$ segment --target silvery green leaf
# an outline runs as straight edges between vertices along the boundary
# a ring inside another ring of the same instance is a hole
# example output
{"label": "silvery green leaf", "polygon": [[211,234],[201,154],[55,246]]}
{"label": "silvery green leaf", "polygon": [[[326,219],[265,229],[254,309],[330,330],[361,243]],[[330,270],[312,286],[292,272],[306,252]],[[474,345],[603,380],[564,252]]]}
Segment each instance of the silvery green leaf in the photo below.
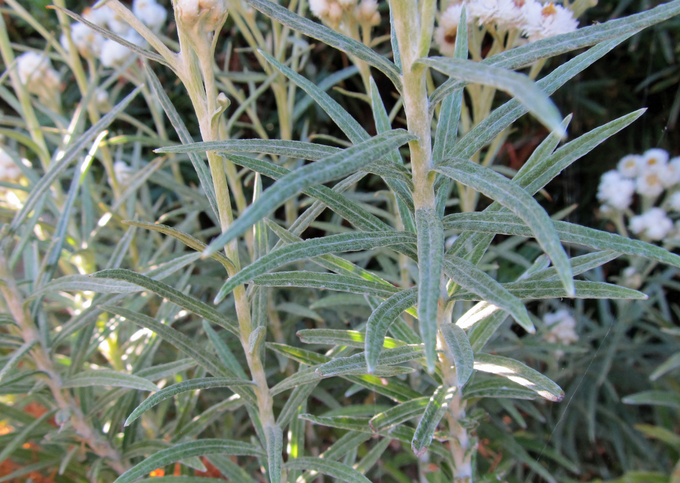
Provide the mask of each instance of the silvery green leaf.
{"label": "silvery green leaf", "polygon": [[186,370],[196,366],[196,362],[189,358],[185,358],[183,359],[179,359],[173,362],[148,367],[135,372],[134,375],[153,381],[156,381],[177,375]]}
{"label": "silvery green leaf", "polygon": [[[38,418],[27,424],[19,431],[9,433],[11,440],[0,451],[0,457],[4,462],[18,448],[24,444],[31,437],[33,432],[40,426],[46,422],[48,418],[54,415],[55,410],[47,411]],[[11,476],[11,474],[6,476]]]}
{"label": "silvery green leaf", "polygon": [[222,362],[225,365],[235,374],[242,379],[248,379],[243,369],[228,346],[216,332],[212,328],[206,320],[202,321],[203,328],[215,349],[219,358]]}
{"label": "silvery green leaf", "polygon": [[467,382],[473,373],[474,355],[469,339],[464,330],[454,324],[447,323],[442,325],[440,329],[447,345],[455,365],[458,387],[463,387]]}
{"label": "silvery green leaf", "polygon": [[289,398],[287,398],[286,402],[277,419],[277,423],[281,428],[285,429],[295,416],[296,419],[298,410],[306,404],[307,398],[311,395],[312,391],[316,388],[316,384],[306,384],[308,385],[297,386],[292,392]]}
{"label": "silvery green leaf", "polygon": [[292,140],[264,139],[234,139],[228,140],[201,142],[157,148],[154,152],[161,153],[202,153],[208,151],[231,153],[255,153],[289,157],[316,161],[328,156],[343,151],[339,148],[324,145]]}
{"label": "silvery green leaf", "polygon": [[[149,230],[159,232],[172,237],[178,240],[187,246],[197,251],[202,252],[207,245],[199,240],[188,234],[182,232],[172,227],[156,223],[141,222],[130,220],[125,220],[124,224]],[[234,267],[233,263],[221,253],[218,252],[211,255],[211,257],[219,262],[228,270]]]}
{"label": "silvery green leaf", "polygon": [[414,288],[403,291],[393,295],[383,302],[378,308],[373,311],[366,324],[365,347],[366,363],[368,372],[371,373],[377,364],[378,358],[385,344],[385,338],[387,331],[394,321],[406,310],[414,305],[417,301],[418,288]]}
{"label": "silvery green leaf", "polygon": [[399,91],[401,86],[400,73],[394,64],[365,45],[322,25],[300,16],[277,4],[266,0],[245,0],[248,4],[268,17],[308,36],[319,40],[328,45],[340,50],[365,62],[381,71],[391,79],[395,86]]}
{"label": "silvery green leaf", "polygon": [[468,337],[474,352],[480,351],[498,329],[504,323],[508,316],[506,312],[498,310],[492,312],[491,315],[476,320],[473,325],[468,334]]}
{"label": "silvery green leaf", "polygon": [[33,347],[37,342],[37,340],[33,340],[25,343],[18,349],[12,353],[9,359],[5,362],[3,367],[0,370],[0,382],[3,382],[3,379],[18,365],[21,360]]}
{"label": "silvery green leaf", "polygon": [[350,277],[328,273],[311,272],[303,271],[296,271],[292,272],[279,272],[271,274],[260,275],[252,280],[253,284],[262,286],[279,287],[303,287],[363,294],[386,298],[392,295],[399,290],[395,287],[390,288],[381,283]]}
{"label": "silvery green leaf", "polygon": [[322,364],[331,360],[331,357],[304,349],[283,344],[277,343],[266,343],[267,348],[295,361],[304,364],[309,365]]}
{"label": "silvery green leaf", "polygon": [[504,68],[468,60],[444,57],[421,58],[416,62],[436,69],[452,77],[471,83],[486,85],[505,91],[517,99],[543,124],[550,130],[564,135],[566,134],[561,125],[561,115],[546,93],[525,75]]}
{"label": "silvery green leaf", "polygon": [[623,403],[633,405],[652,405],[669,407],[676,409],[680,409],[680,397],[677,393],[669,391],[650,390],[627,396],[621,399]]}
{"label": "silvery green leaf", "polygon": [[[553,281],[525,281],[502,284],[508,291],[516,297],[523,300],[528,299],[563,298],[620,299],[629,299],[646,300],[649,296],[638,291],[608,283],[583,281],[577,280],[575,283],[575,295],[568,295],[565,291],[561,282]],[[452,295],[451,300],[462,300],[475,301],[481,298],[477,295],[466,291],[462,291]]]}
{"label": "silvery green leaf", "polygon": [[[189,132],[174,106],[165,92],[158,78],[149,65],[147,63],[145,70],[152,89],[176,132],[181,142],[184,144],[192,143],[193,140]],[[199,155],[190,152],[189,158],[197,174],[203,191],[209,202],[214,214],[218,216],[219,211],[217,207],[217,203],[211,176],[209,169]]]}
{"label": "silvery green leaf", "polygon": [[477,354],[475,357],[474,369],[480,371],[498,375],[506,378],[518,384],[534,391],[542,397],[555,402],[561,401],[564,396],[564,391],[556,384],[548,378],[535,370],[518,361],[504,357],[485,354]]}
{"label": "silvery green leaf", "polygon": [[[600,250],[609,250],[624,254],[639,256],[659,261],[673,266],[680,267],[680,256],[672,253],[661,247],[642,241],[562,221],[553,221],[556,231],[562,242],[572,244],[584,246]],[[534,236],[530,228],[518,217],[510,213],[494,212],[481,212],[449,215],[443,219],[445,229],[456,229],[487,233],[494,233],[530,237]]]}
{"label": "silvery green leaf", "polygon": [[267,456],[260,448],[254,445],[238,441],[222,439],[203,439],[200,440],[177,444],[170,448],[158,452],[143,461],[124,473],[115,480],[115,483],[129,483],[147,474],[156,469],[189,457],[210,455],[212,454],[235,455],[262,457]]}
{"label": "silvery green leaf", "polygon": [[298,388],[305,385],[319,382],[323,377],[319,374],[315,372],[316,366],[305,367],[298,370],[297,372],[270,388],[270,396],[273,397],[281,393],[294,388]]}
{"label": "silvery green leaf", "polygon": [[429,400],[424,413],[418,425],[410,445],[416,456],[421,456],[427,449],[431,443],[436,429],[443,416],[448,408],[448,404],[451,399],[459,389],[456,387],[445,388],[444,386],[439,386]]}
{"label": "silvery green leaf", "polygon": [[263,256],[228,280],[222,287],[215,299],[215,305],[225,298],[235,287],[249,281],[258,276],[286,264],[296,261],[328,254],[364,250],[380,247],[415,242],[415,236],[409,233],[392,231],[393,232],[354,232],[311,239],[286,245]]}
{"label": "silvery green leaf", "polygon": [[[310,344],[335,345],[359,348],[364,348],[366,343],[366,334],[362,332],[350,330],[324,329],[304,329],[298,331],[296,335],[299,337],[302,342]],[[382,347],[387,348],[396,348],[404,345],[404,342],[396,339],[385,337]]]}
{"label": "silvery green leaf", "polygon": [[361,306],[363,305],[368,306],[364,296],[349,294],[336,294],[324,297],[313,302],[309,307],[313,310],[344,306]]}
{"label": "silvery green leaf", "polygon": [[654,381],[656,380],[665,374],[676,369],[680,367],[680,353],[676,353],[667,359],[667,360],[657,367],[649,377],[650,380]]}
{"label": "silvery green leaf", "polygon": [[236,335],[240,335],[237,323],[221,314],[212,307],[161,282],[157,281],[138,273],[129,270],[119,269],[110,269],[97,272],[91,277],[106,279],[120,280],[137,285],[154,293],[213,323],[222,327],[228,330]]}
{"label": "silvery green leaf", "polygon": [[283,444],[283,436],[282,431],[278,424],[273,426],[267,426],[265,430],[267,451],[268,469],[270,483],[281,483],[282,462]]}
{"label": "silvery green leaf", "polygon": [[68,275],[54,280],[44,285],[38,290],[34,292],[30,295],[30,299],[42,296],[49,293],[64,291],[64,292],[73,291],[88,291],[98,293],[134,293],[142,290],[140,287],[134,284],[119,280],[103,279],[97,279],[89,275]]}
{"label": "silvery green leaf", "polygon": [[485,398],[507,398],[533,400],[538,397],[536,392],[527,389],[513,382],[502,380],[492,379],[479,382],[474,382],[466,386],[464,393],[464,399]]}
{"label": "silvery green leaf", "polygon": [[157,386],[146,379],[129,374],[107,369],[100,369],[98,370],[88,370],[80,372],[72,376],[63,383],[62,387],[69,388],[95,386],[102,386],[123,387],[148,391],[155,392],[159,390]]}
{"label": "silvery green leaf", "polygon": [[252,331],[248,339],[249,350],[250,356],[256,353],[262,345],[266,337],[267,330],[265,326],[259,326]]}
{"label": "silvery green leaf", "polygon": [[490,169],[466,160],[456,160],[447,165],[436,168],[437,171],[476,190],[493,199],[512,211],[530,226],[538,242],[550,258],[560,274],[560,278],[567,294],[574,294],[574,282],[570,264],[549,216],[527,191],[498,173]]}
{"label": "silvery green leaf", "polygon": [[[164,476],[160,477],[156,476],[151,479],[138,480],[141,482],[148,483],[154,482],[152,483],[220,483],[226,480],[219,478],[214,478],[202,476],[188,476],[184,475],[182,476]],[[186,461],[182,461],[182,462],[186,464]]]}
{"label": "silvery green leaf", "polygon": [[380,459],[391,443],[392,439],[388,437],[385,437],[372,447],[370,451],[363,457],[359,463],[354,466],[357,471],[362,474],[366,474]]}
{"label": "silvery green leaf", "polygon": [[429,397],[420,397],[397,405],[387,410],[377,414],[369,421],[369,425],[374,432],[379,432],[406,421],[419,415],[424,411],[430,399]]}
{"label": "silvery green leaf", "polygon": [[[340,373],[344,373],[349,370],[357,371],[361,374],[365,373],[367,369],[365,362],[365,354],[361,353],[346,357],[336,358],[320,366],[316,369],[317,373],[323,375],[324,377]],[[422,358],[423,354],[422,347],[414,346],[401,346],[396,348],[383,350],[377,360],[377,366],[386,365],[399,364]]]}
{"label": "silvery green leaf", "polygon": [[[326,91],[335,85],[352,76],[359,72],[356,66],[350,66],[330,74],[326,77],[318,84],[314,84],[320,91],[324,92]],[[301,117],[314,100],[311,96],[306,96],[298,102],[296,104],[293,111],[293,119],[296,120]]]}
{"label": "silvery green leaf", "polygon": [[521,326],[530,333],[535,332],[535,328],[523,303],[515,297],[503,286],[487,274],[468,261],[462,258],[449,255],[444,258],[444,273],[457,284],[471,292],[475,293],[488,302],[510,313]]}
{"label": "silvery green leaf", "polygon": [[417,310],[421,337],[424,344],[427,363],[427,369],[429,373],[433,373],[435,369],[436,355],[436,343],[438,312],[441,284],[444,247],[444,239],[442,223],[435,210],[431,208],[421,208],[416,211],[416,223],[418,239],[417,245],[418,253],[419,280],[418,289],[418,306]]}
{"label": "silvery green leaf", "polygon": [[[571,258],[570,261],[574,275],[576,276],[603,265],[617,258],[620,254],[614,251],[603,251],[595,252]],[[523,281],[532,281],[543,280],[554,281],[559,279],[557,271],[551,267],[547,267],[520,279]]]}
{"label": "silvery green leaf", "polygon": [[225,387],[247,385],[255,385],[250,381],[240,379],[224,378],[216,378],[201,378],[188,380],[166,387],[152,395],[135,408],[125,421],[125,426],[129,425],[144,413],[164,400],[172,397],[183,392],[220,387]]}
{"label": "silvery green leaf", "polygon": [[79,154],[83,148],[87,145],[98,135],[109,126],[120,113],[124,110],[140,91],[143,86],[140,86],[135,89],[102,118],[70,145],[68,149],[63,155],[60,160],[51,165],[47,171],[34,186],[30,194],[23,203],[21,210],[17,212],[9,227],[12,231],[16,231],[34,209],[36,205],[43,197],[45,193],[61,174]]}
{"label": "silvery green leaf", "polygon": [[369,424],[368,426],[369,419],[350,416],[335,416],[321,417],[308,414],[301,414],[299,418],[313,423],[314,424],[342,429],[365,432],[370,431]]}
{"label": "silvery green leaf", "polygon": [[204,252],[205,256],[217,251],[227,243],[238,236],[243,234],[250,226],[285,202],[290,197],[314,185],[323,183],[343,177],[355,171],[364,165],[379,159],[391,150],[397,148],[416,137],[403,130],[394,130],[380,135],[346,149],[341,152],[295,170],[284,176],[272,186],[264,192],[260,198],[243,212],[240,217],[233,222],[228,229],[215,239]]}
{"label": "silvery green leaf", "polygon": [[306,457],[292,459],[284,465],[286,469],[293,470],[311,470],[331,477],[337,480],[347,483],[370,483],[370,481],[355,469],[338,462],[325,459]]}

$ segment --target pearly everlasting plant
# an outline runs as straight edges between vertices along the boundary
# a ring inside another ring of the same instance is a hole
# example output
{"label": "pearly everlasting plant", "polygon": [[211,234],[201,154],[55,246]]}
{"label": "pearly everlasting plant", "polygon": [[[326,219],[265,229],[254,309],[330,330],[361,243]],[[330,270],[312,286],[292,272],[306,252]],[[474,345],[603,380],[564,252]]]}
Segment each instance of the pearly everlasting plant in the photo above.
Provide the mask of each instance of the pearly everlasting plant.
{"label": "pearly everlasting plant", "polygon": [[[622,214],[637,190],[649,206],[645,241],[552,219],[534,196],[572,164],[640,117],[643,110],[630,113],[571,140],[567,132],[571,116],[564,118],[548,96],[639,30],[680,13],[680,0],[631,17],[577,29],[576,16],[588,6],[484,1],[438,6],[432,1],[312,0],[308,19],[304,2],[277,3],[266,0],[176,0],[172,2],[176,40],[161,34],[170,13],[153,0],[109,1],[78,14],[55,4],[65,40],[46,39],[82,96],[70,122],[43,96],[50,73],[37,88],[23,71],[53,72],[42,56],[27,70],[17,63],[4,23],[0,23],[0,49],[20,120],[16,136],[26,160],[22,199],[1,214],[0,287],[5,303],[0,329],[4,341],[0,388],[13,399],[0,407],[13,426],[0,453],[28,464],[26,442],[39,436],[41,464],[69,480],[130,482],[149,476],[193,483],[201,472],[242,482],[302,482],[324,477],[352,483],[381,479],[464,482],[501,480],[528,467],[546,481],[556,481],[547,466],[526,455],[544,452],[497,424],[498,416],[532,414],[564,398],[564,389],[542,372],[547,365],[488,350],[488,344],[508,319],[520,336],[568,346],[579,342],[579,318],[559,309],[543,317],[542,334],[535,334],[534,299],[645,300],[648,296],[627,284],[592,280],[592,273],[621,255],[679,268],[680,257],[651,243],[660,227],[649,176],[675,165],[657,152],[647,153],[636,169],[608,176],[599,199]],[[529,113],[550,131],[517,173],[498,166],[498,153],[519,118]],[[312,81],[316,41],[342,53],[354,65]],[[336,89],[344,98],[358,101],[363,116],[352,115],[328,90],[358,73],[357,90]],[[588,48],[537,80],[548,58]],[[496,270],[498,252],[522,267],[503,279]],[[32,398],[46,411],[34,419],[20,410]],[[244,46],[221,33],[229,17]],[[16,14],[30,20],[30,14],[14,0],[6,0]],[[332,129],[311,122],[312,105]],[[561,466],[565,461],[549,439],[544,443]],[[584,252],[570,257],[564,245],[583,247]],[[134,116],[142,105],[149,115],[145,123]],[[391,454],[404,465],[377,463]],[[512,97],[501,103],[496,91]]]}

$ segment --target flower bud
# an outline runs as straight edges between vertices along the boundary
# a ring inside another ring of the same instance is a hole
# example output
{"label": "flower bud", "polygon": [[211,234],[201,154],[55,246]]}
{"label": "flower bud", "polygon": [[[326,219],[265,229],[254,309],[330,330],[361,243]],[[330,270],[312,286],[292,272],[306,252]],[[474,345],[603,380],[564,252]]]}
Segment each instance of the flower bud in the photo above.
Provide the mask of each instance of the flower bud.
{"label": "flower bud", "polygon": [[179,27],[185,30],[191,30],[197,33],[212,33],[221,27],[225,21],[228,13],[227,4],[226,0],[178,0],[175,6],[175,15]]}

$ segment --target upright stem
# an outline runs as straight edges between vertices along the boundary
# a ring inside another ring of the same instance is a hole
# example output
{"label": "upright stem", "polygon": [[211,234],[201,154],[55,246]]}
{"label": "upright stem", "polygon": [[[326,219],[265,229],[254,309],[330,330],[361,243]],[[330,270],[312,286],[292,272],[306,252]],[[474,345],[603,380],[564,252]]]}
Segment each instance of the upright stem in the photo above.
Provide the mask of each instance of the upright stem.
{"label": "upright stem", "polygon": [[29,344],[35,342],[31,354],[37,369],[46,375],[45,381],[50,390],[59,409],[64,414],[68,414],[72,425],[76,433],[90,448],[97,455],[108,460],[109,465],[119,474],[123,473],[129,468],[127,464],[119,453],[96,429],[91,426],[79,407],[75,402],[67,389],[63,389],[61,378],[50,357],[40,343],[40,335],[38,329],[31,318],[24,300],[8,267],[6,259],[2,250],[0,250],[0,289],[10,311],[19,328],[24,342]]}

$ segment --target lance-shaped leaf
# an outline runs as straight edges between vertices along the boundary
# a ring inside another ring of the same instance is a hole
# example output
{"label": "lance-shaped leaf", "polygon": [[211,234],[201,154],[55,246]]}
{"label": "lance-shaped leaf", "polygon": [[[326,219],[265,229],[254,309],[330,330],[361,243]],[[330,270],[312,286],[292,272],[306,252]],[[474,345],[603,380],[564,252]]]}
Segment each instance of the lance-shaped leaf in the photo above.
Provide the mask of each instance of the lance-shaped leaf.
{"label": "lance-shaped leaf", "polygon": [[236,139],[230,140],[201,142],[158,148],[153,151],[157,153],[199,153],[209,151],[232,153],[242,153],[246,152],[275,155],[310,160],[318,160],[341,151],[340,148],[300,141],[286,140],[252,139]]}
{"label": "lance-shaped leaf", "polygon": [[487,85],[506,92],[516,98],[542,123],[550,130],[565,135],[564,129],[561,125],[562,118],[558,110],[546,94],[532,81],[525,75],[503,68],[463,59],[440,57],[420,59],[416,62],[436,69],[454,78],[477,84]]}
{"label": "lance-shaped leaf", "polygon": [[[366,371],[365,356],[362,352],[348,357],[337,358],[330,362],[324,364],[317,368],[316,372],[324,376],[335,375],[341,373],[345,373],[349,370],[362,372]],[[392,349],[387,349],[382,352],[377,360],[377,365],[388,365],[399,364],[412,361],[423,357],[422,347],[416,346],[402,346]]]}
{"label": "lance-shaped leaf", "polygon": [[30,351],[37,342],[37,340],[33,340],[25,343],[18,349],[12,353],[11,357],[5,362],[3,367],[0,370],[0,382],[3,382],[3,380],[19,363],[24,356],[30,352]]}
{"label": "lance-shaped leaf", "polygon": [[555,231],[552,221],[545,211],[532,196],[516,184],[494,171],[467,160],[453,160],[449,165],[436,168],[435,170],[480,192],[503,205],[522,219],[532,230],[537,240],[560,273],[560,278],[568,295],[574,295],[574,281],[568,258]]}
{"label": "lance-shaped leaf", "polygon": [[448,277],[462,287],[480,296],[485,300],[510,313],[521,326],[530,333],[535,333],[535,328],[523,303],[499,283],[487,274],[468,261],[460,257],[448,255],[444,260],[444,271]]}
{"label": "lance-shaped leaf", "polygon": [[377,414],[369,421],[369,425],[374,432],[378,432],[399,424],[419,415],[424,411],[430,399],[429,397],[421,397],[397,405],[387,410]]}
{"label": "lance-shaped leaf", "polygon": [[217,454],[261,457],[265,457],[266,453],[260,448],[254,445],[247,443],[233,440],[221,439],[204,439],[184,443],[180,443],[170,448],[158,452],[154,454],[123,474],[115,480],[115,483],[129,483],[147,474],[156,469],[189,457]]}
{"label": "lance-shaped leaf", "polygon": [[680,397],[676,392],[666,391],[650,390],[652,391],[645,391],[624,397],[622,400],[623,403],[633,405],[653,405],[664,406],[676,409],[680,409]]}
{"label": "lance-shaped leaf", "polygon": [[246,0],[248,4],[265,15],[303,34],[321,41],[326,44],[364,61],[381,71],[391,79],[397,89],[400,90],[401,86],[400,73],[396,66],[384,56],[378,54],[363,44],[337,32],[323,25],[314,22],[298,15],[288,9],[268,0]]}
{"label": "lance-shaped leaf", "polygon": [[346,483],[371,483],[368,479],[352,467],[343,464],[338,462],[325,459],[306,457],[292,459],[285,464],[285,468],[291,470],[309,470],[317,472]]}
{"label": "lance-shaped leaf", "polygon": [[418,296],[418,306],[417,310],[421,335],[425,348],[428,372],[433,373],[435,369],[436,353],[437,317],[439,304],[444,248],[444,239],[442,223],[435,210],[431,208],[416,209],[416,223],[418,239],[418,261],[419,273]]}
{"label": "lance-shaped leaf", "polygon": [[[553,221],[555,229],[562,242],[584,246],[600,250],[611,250],[619,253],[644,257],[674,266],[680,267],[680,257],[659,246],[610,233],[561,221]],[[479,212],[477,213],[465,213],[450,215],[444,218],[444,226],[446,230],[453,229],[489,233],[495,233],[519,236],[533,237],[533,232],[522,219],[511,213],[493,212]]]}
{"label": "lance-shaped leaf", "polygon": [[465,387],[464,399],[485,398],[506,398],[532,400],[538,397],[537,393],[510,381],[494,379],[490,379],[484,381],[474,382]]}
{"label": "lance-shaped leaf", "polygon": [[383,302],[377,309],[373,311],[366,324],[365,347],[366,364],[368,372],[372,373],[378,363],[378,359],[382,350],[385,345],[385,338],[387,331],[394,321],[406,310],[413,306],[417,300],[418,288],[414,288],[403,291],[393,295]]}
{"label": "lance-shaped leaf", "polygon": [[353,232],[312,239],[286,245],[263,256],[228,280],[219,291],[214,303],[218,303],[226,297],[235,287],[269,271],[291,262],[328,254],[363,250],[406,243],[414,243],[416,239],[414,235],[404,232]]}
{"label": "lance-shaped leaf", "polygon": [[239,335],[238,324],[234,321],[217,312],[214,308],[195,298],[185,294],[164,283],[157,281],[138,273],[129,270],[119,269],[110,269],[97,272],[91,277],[106,279],[120,280],[134,284],[144,288],[158,295],[207,320],[228,330],[236,335]]}
{"label": "lance-shaped leaf", "polygon": [[548,378],[535,370],[518,361],[504,357],[485,354],[477,354],[475,358],[474,369],[480,371],[498,375],[506,378],[518,384],[534,391],[542,397],[555,402],[561,401],[564,396],[564,392],[558,385]]}
{"label": "lance-shaped leaf", "polygon": [[425,452],[432,441],[436,429],[443,416],[448,408],[448,403],[458,389],[457,387],[446,388],[443,386],[439,386],[429,400],[427,406],[414,434],[411,444],[411,448],[417,456],[421,456]]}
{"label": "lance-shaped leaf", "polygon": [[[582,281],[578,280],[575,283],[575,291],[574,295],[568,295],[564,289],[562,283],[557,281],[525,281],[502,284],[512,295],[522,300],[533,299],[559,298],[566,297],[572,298],[611,299],[628,299],[645,300],[649,297],[645,294],[635,290],[607,283]],[[460,300],[477,301],[481,299],[478,295],[465,291],[455,292],[450,300]]]}
{"label": "lance-shaped leaf", "polygon": [[442,325],[441,330],[455,365],[458,386],[462,387],[466,384],[473,372],[474,358],[474,354],[468,338],[464,330],[458,326],[453,324],[448,323]]}
{"label": "lance-shaped leaf", "polygon": [[[616,252],[607,250],[603,251],[595,252],[580,256],[571,258],[570,262],[572,266],[572,270],[575,276],[601,266],[617,258],[620,254]],[[526,276],[521,276],[521,281],[534,281],[541,280],[554,281],[559,279],[559,275],[553,267],[546,267],[531,273],[527,270]]]}
{"label": "lance-shaped leaf", "polygon": [[277,425],[265,427],[269,479],[271,483],[281,483],[282,469],[283,436],[281,428]]}
{"label": "lance-shaped leaf", "polygon": [[220,387],[224,387],[248,385],[255,385],[250,381],[246,381],[241,379],[223,378],[198,378],[177,383],[163,389],[155,393],[140,404],[128,417],[125,422],[125,426],[129,425],[145,412],[161,402],[183,392]]}
{"label": "lance-shaped leaf", "polygon": [[[352,347],[357,348],[364,348],[366,343],[366,334],[362,332],[350,330],[324,329],[304,329],[298,331],[296,334],[302,342],[310,344],[335,345]],[[406,344],[402,341],[385,337],[382,347],[387,349],[399,347]]]}
{"label": "lance-shaped leaf", "polygon": [[392,150],[416,138],[405,130],[395,130],[380,135],[346,149],[341,152],[300,168],[284,176],[271,187],[264,192],[260,198],[246,209],[236,221],[223,233],[214,240],[204,252],[206,256],[219,250],[228,242],[241,235],[253,224],[277,208],[292,196],[314,185],[328,182],[345,176],[354,172],[362,166],[380,158]]}
{"label": "lance-shaped leaf", "polygon": [[67,388],[97,386],[103,386],[122,387],[154,392],[159,390],[157,386],[148,380],[140,377],[129,374],[107,369],[102,369],[98,370],[89,370],[80,372],[63,382],[63,387]]}
{"label": "lance-shaped leaf", "polygon": [[303,271],[295,271],[293,272],[279,272],[271,274],[260,275],[251,281],[256,285],[275,287],[301,287],[331,290],[361,294],[387,298],[399,290],[395,287],[391,288],[381,283],[350,277],[328,273],[324,273]]}
{"label": "lance-shaped leaf", "polygon": [[71,291],[89,291],[97,293],[134,293],[142,290],[139,286],[125,281],[108,279],[96,279],[89,275],[84,275],[79,274],[63,276],[44,285],[38,290],[32,293],[28,299],[32,299],[49,293],[62,291],[66,292]]}

